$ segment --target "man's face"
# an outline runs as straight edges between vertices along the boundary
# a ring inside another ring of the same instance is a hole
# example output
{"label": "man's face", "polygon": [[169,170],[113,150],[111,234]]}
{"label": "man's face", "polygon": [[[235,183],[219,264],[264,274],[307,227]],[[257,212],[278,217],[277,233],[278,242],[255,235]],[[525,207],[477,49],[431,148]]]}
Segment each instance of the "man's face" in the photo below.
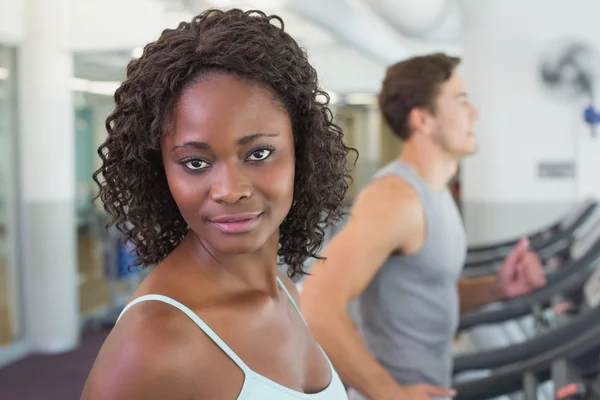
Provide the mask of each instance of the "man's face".
{"label": "man's face", "polygon": [[449,80],[441,85],[439,94],[435,102],[435,112],[433,116],[434,120],[431,133],[433,138],[441,148],[454,157],[459,159],[475,152],[477,148],[477,137],[474,129],[474,125],[478,112],[469,100],[466,84],[458,74],[454,72]]}

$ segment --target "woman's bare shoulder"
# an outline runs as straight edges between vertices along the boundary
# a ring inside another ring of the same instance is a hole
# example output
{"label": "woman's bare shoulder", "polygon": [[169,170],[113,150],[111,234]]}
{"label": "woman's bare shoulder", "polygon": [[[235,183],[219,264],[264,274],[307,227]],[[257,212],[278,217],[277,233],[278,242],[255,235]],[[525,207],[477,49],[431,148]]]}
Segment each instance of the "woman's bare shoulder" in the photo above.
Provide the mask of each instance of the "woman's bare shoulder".
{"label": "woman's bare shoulder", "polygon": [[210,357],[202,356],[214,350],[210,340],[206,340],[187,316],[176,308],[164,303],[152,301],[137,304],[129,309],[108,336],[99,353],[86,383],[82,397],[83,400],[157,399],[161,398],[178,399],[203,398],[202,392],[211,390],[210,385],[214,378],[211,373]]}

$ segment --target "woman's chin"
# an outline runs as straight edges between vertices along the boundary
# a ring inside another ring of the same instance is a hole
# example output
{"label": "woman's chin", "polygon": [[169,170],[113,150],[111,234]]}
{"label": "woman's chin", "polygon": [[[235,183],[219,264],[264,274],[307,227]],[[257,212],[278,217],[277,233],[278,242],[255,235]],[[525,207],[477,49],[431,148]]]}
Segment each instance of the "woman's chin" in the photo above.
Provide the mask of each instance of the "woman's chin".
{"label": "woman's chin", "polygon": [[225,239],[220,239],[211,244],[211,247],[219,253],[225,255],[241,255],[254,253],[260,250],[265,244],[265,240],[258,240],[262,238],[255,236],[244,236],[246,237],[238,236]]}

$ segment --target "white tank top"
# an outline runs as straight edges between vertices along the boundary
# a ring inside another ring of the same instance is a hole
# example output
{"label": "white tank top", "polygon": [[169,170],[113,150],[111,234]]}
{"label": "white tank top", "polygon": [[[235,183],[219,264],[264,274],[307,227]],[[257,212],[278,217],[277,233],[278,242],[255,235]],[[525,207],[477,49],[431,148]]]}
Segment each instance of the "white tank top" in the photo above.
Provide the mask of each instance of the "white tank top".
{"label": "white tank top", "polygon": [[[321,392],[314,394],[307,394],[295,391],[277,383],[251,370],[215,332],[190,309],[184,305],[169,297],[156,294],[150,294],[135,299],[126,306],[120,314],[119,319],[131,306],[144,301],[158,301],[166,303],[179,309],[184,313],[232,359],[243,372],[245,376],[241,391],[236,400],[344,400],[348,399],[345,389],[338,375],[334,369],[329,359],[321,349],[330,367],[331,377],[329,385]],[[299,309],[285,286],[278,278],[279,285],[285,292],[289,300],[306,325],[305,321]]]}

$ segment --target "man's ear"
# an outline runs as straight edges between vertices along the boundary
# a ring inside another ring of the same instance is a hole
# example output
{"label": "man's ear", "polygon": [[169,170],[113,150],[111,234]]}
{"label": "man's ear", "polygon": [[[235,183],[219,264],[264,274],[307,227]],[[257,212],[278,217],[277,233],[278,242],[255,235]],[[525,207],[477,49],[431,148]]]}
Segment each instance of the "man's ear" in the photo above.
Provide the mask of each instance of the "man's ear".
{"label": "man's ear", "polygon": [[423,108],[419,108],[415,107],[410,111],[409,116],[409,126],[412,132],[420,132],[426,135],[430,135],[432,131],[433,117],[430,111]]}

